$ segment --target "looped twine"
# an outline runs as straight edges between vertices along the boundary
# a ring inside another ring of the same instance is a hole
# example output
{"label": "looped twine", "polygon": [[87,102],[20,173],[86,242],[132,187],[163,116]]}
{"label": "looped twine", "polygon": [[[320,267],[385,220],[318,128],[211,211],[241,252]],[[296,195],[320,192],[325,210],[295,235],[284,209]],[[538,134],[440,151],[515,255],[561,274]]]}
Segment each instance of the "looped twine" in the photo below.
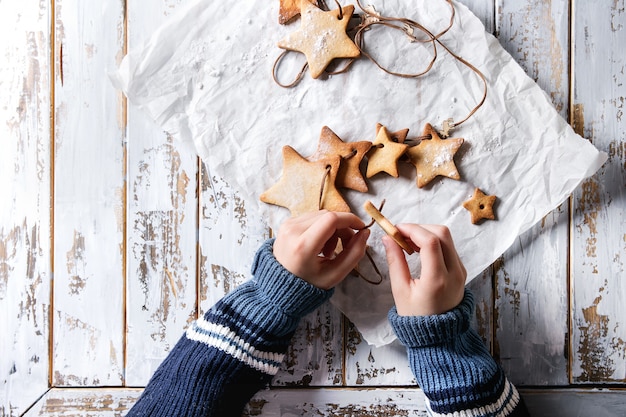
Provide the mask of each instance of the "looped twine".
{"label": "looped twine", "polygon": [[[374,270],[379,277],[379,280],[373,281],[367,278],[356,268],[352,269],[352,273],[358,276],[366,282],[373,285],[377,285],[381,284],[384,279],[380,271],[373,258],[366,248],[366,255],[372,266]],[[327,165],[321,183],[319,199],[319,209],[322,209],[324,190],[327,180],[330,175],[332,169],[332,165]],[[375,222],[372,218],[371,223],[367,224],[363,228],[357,230],[362,230],[367,229],[372,227]],[[356,153],[355,151],[347,156],[341,158],[349,158],[355,155]],[[383,200],[378,211],[382,210],[386,200]]]}
{"label": "looped twine", "polygon": [[[418,22],[408,18],[383,16],[371,5],[363,6],[360,0],[355,1],[362,12],[361,17],[361,22],[350,30],[356,45],[364,56],[387,74],[404,78],[417,78],[425,75],[432,69],[438,57],[438,46],[448,53],[455,59],[475,73],[483,83],[483,95],[476,105],[464,118],[457,122],[447,118],[443,123],[443,128],[440,132],[443,138],[448,137],[452,130],[465,122],[484,104],[487,94],[487,80],[480,70],[463,58],[453,52],[442,42],[441,37],[447,33],[453,26],[456,12],[452,0],[443,0],[450,6],[450,17],[448,25],[439,32],[435,34]],[[432,48],[432,56],[423,70],[413,73],[407,73],[394,71],[384,66],[371,54],[367,50],[365,46],[365,33],[376,25],[403,32],[411,43],[430,44]],[[289,51],[284,51],[275,61],[272,74],[275,82],[280,86],[286,88],[291,88],[297,85],[302,79],[309,64],[305,63],[293,82],[286,84],[279,82],[276,74],[279,63]],[[327,75],[336,75],[347,72],[357,58],[347,59],[347,61],[343,68],[333,71],[327,71]],[[344,18],[343,9],[338,0],[334,0],[339,10],[339,20]],[[324,10],[329,10],[324,0],[319,0],[320,7]],[[422,38],[418,37],[419,32],[424,36]]]}
{"label": "looped twine", "polygon": [[[440,39],[453,27],[456,10],[451,0],[445,0],[450,8],[450,17],[448,25],[439,32],[434,34],[421,24],[408,18],[390,17],[382,16],[371,6],[364,7],[360,0],[356,0],[357,5],[363,12],[361,24],[356,27],[356,31],[354,36],[355,42],[361,53],[383,71],[391,75],[407,78],[418,78],[429,72],[433,67],[438,55],[438,45],[455,59],[470,69],[479,77],[483,84],[483,95],[476,105],[462,120],[455,122],[451,119],[443,121],[442,137],[448,137],[452,130],[466,121],[484,104],[487,94],[487,80],[480,70],[463,58],[453,52]],[[375,25],[379,25],[394,30],[402,31],[412,43],[430,44],[432,48],[432,58],[422,71],[414,73],[404,73],[393,71],[379,63],[365,48],[365,33]],[[417,38],[416,32],[425,35],[425,39]]]}

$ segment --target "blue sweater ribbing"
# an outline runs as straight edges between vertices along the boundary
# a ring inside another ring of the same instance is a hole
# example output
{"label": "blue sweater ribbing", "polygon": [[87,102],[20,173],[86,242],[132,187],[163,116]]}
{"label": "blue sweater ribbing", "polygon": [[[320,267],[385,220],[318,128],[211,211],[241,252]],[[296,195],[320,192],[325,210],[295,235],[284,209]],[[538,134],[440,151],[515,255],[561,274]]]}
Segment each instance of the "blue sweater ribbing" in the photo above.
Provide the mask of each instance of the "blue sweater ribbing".
{"label": "blue sweater ribbing", "polygon": [[287,271],[275,260],[272,250],[273,240],[269,240],[257,251],[252,268],[253,278],[217,302],[203,317],[192,324],[154,374],[141,397],[127,415],[132,416],[175,416],[179,417],[206,416],[240,416],[245,405],[256,392],[268,384],[278,370],[300,319],[329,299],[333,292],[319,289],[309,284]]}
{"label": "blue sweater ribbing", "polygon": [[410,366],[419,385],[423,390],[427,398],[427,406],[431,416],[452,415],[460,417],[471,416],[501,416],[528,415],[515,387],[509,382],[501,368],[489,353],[480,337],[470,325],[474,304],[472,293],[466,289],[462,302],[454,309],[441,315],[425,316],[399,316],[395,307],[390,310],[388,318],[401,343],[406,346]]}
{"label": "blue sweater ribbing", "polygon": [[[300,319],[328,300],[333,292],[318,289],[285,270],[273,256],[273,240],[267,240],[256,253],[252,268],[253,278],[222,298],[204,316],[193,323],[156,371],[139,400],[126,416],[177,417],[240,416],[245,405],[256,392],[266,386],[278,370]],[[485,348],[479,337],[469,326],[473,305],[471,294],[467,291],[463,303],[450,312],[440,316],[418,317],[399,317],[394,307],[388,316],[401,342],[406,345],[411,367],[426,396],[430,415],[481,416],[527,416],[517,393]]]}

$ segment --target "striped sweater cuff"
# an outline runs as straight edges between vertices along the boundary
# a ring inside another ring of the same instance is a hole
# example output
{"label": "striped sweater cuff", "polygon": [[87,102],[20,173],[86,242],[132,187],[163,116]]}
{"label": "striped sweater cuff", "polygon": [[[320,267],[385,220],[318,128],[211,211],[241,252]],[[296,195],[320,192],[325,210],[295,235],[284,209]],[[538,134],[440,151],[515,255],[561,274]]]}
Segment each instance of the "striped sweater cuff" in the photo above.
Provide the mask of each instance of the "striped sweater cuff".
{"label": "striped sweater cuff", "polygon": [[427,396],[426,400],[426,405],[429,416],[436,417],[485,417],[483,416],[500,417],[513,416],[517,408],[521,403],[521,398],[516,388],[506,377],[504,381],[504,386],[501,394],[490,403],[460,410],[456,409],[455,410],[447,409],[449,407],[433,404]]}
{"label": "striped sweater cuff", "polygon": [[273,244],[276,239],[268,239],[257,252],[252,267],[252,273],[260,291],[268,302],[289,316],[300,318],[313,311],[331,297],[334,290],[325,290],[318,288],[289,272],[275,258],[273,252]]}
{"label": "striped sweater cuff", "polygon": [[399,316],[394,305],[389,312],[388,318],[399,340],[407,347],[412,348],[434,346],[440,345],[457,338],[468,330],[473,312],[474,304],[473,295],[469,290],[465,289],[464,299],[457,307],[450,311],[441,315],[421,316]]}
{"label": "striped sweater cuff", "polygon": [[258,251],[254,260],[252,270],[254,277],[218,301],[206,314],[191,325],[186,332],[186,338],[216,349],[253,369],[268,375],[274,375],[278,371],[291,337],[302,317],[312,311],[330,298],[333,292],[320,289],[308,283],[287,271],[274,257],[272,248],[274,240],[267,240]]}

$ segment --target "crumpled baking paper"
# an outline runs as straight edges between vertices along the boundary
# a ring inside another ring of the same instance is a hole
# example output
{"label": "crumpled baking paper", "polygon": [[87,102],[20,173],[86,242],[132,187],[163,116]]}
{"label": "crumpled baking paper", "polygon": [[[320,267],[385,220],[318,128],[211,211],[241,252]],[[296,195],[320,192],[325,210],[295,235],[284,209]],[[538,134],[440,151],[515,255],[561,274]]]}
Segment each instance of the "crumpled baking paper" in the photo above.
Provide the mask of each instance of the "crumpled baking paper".
{"label": "crumpled baking paper", "polygon": [[[270,226],[276,229],[289,214],[286,209],[261,203],[258,196],[281,178],[282,147],[289,144],[305,157],[314,154],[322,126],[328,126],[346,142],[374,140],[377,121],[392,131],[410,128],[409,138],[421,135],[426,122],[440,127],[442,121],[451,117],[458,121],[465,117],[482,97],[482,84],[476,75],[440,47],[432,70],[416,80],[388,75],[366,59],[358,59],[347,73],[314,80],[307,73],[300,84],[290,89],[280,87],[272,80],[272,66],[281,52],[276,43],[301,25],[299,21],[286,26],[278,25],[278,1],[242,0],[236,2],[194,1],[174,15],[143,46],[132,49],[112,76],[114,84],[124,91],[129,100],[146,111],[158,125],[181,141],[190,141],[213,174],[221,176],[244,197],[247,210],[267,217]],[[576,134],[553,107],[549,99],[465,6],[454,2],[456,13],[453,28],[440,39],[454,52],[479,68],[488,80],[488,96],[483,106],[451,136],[466,139],[455,160],[463,180],[439,178],[426,188],[417,189],[413,166],[402,162],[400,178],[380,174],[368,180],[369,193],[348,192],[344,195],[353,209],[366,223],[370,220],[361,209],[367,199],[378,205],[385,199],[383,213],[394,223],[412,222],[448,225],[471,280],[498,258],[520,235],[565,200],[584,178],[591,176],[605,161],[607,156]],[[373,258],[386,280],[376,287],[357,277],[348,277],[336,290],[332,301],[356,325],[368,343],[378,346],[392,342],[395,337],[385,317],[393,304],[379,228],[374,225],[369,242]],[[402,33],[377,26],[365,34],[366,47],[382,63],[402,72],[420,72],[430,60],[434,49],[430,43],[410,43]],[[369,1],[382,15],[412,18],[436,34],[448,25],[451,12],[444,1]],[[461,203],[471,197],[475,187],[498,197],[496,208],[497,220],[474,225]],[[294,52],[278,66],[277,78],[285,84],[293,79],[304,61],[303,56]],[[374,280],[378,279],[369,260],[361,261],[360,272]],[[419,254],[409,258],[413,274],[419,276]]]}

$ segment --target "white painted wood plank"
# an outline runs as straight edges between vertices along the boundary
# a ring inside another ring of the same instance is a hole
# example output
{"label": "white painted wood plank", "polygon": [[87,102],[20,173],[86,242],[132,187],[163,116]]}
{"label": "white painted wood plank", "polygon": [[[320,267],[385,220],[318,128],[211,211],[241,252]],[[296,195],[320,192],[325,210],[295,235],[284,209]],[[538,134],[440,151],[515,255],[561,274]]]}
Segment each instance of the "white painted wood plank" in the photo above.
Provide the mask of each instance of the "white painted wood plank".
{"label": "white painted wood plank", "polygon": [[521,394],[525,400],[529,413],[533,417],[576,416],[611,417],[622,417],[625,415],[624,404],[626,404],[626,392],[622,390],[591,390],[587,391],[570,389],[562,389],[560,390],[521,390]]}
{"label": "white painted wood plank", "polygon": [[573,242],[571,251],[572,309],[572,381],[578,383],[626,382],[626,279],[626,137],[626,119],[623,114],[626,98],[626,15],[623,0],[598,5],[575,1],[573,26],[574,40],[574,109],[576,129],[598,147],[609,154],[609,159],[596,175],[584,183],[574,194],[573,213]]}
{"label": "white painted wood plank", "polygon": [[495,4],[496,0],[459,0],[459,2],[463,4],[469,8],[481,21],[485,27],[486,31],[493,34],[495,30]]}
{"label": "white painted wood plank", "polygon": [[[360,390],[348,389],[273,389],[260,391],[248,404],[242,416],[279,417],[334,417],[339,416],[362,417],[426,416],[423,391],[415,388]],[[50,416],[65,417],[80,415],[84,417],[111,417],[123,416],[136,401],[141,393],[141,389],[86,389],[51,389],[24,417]],[[533,417],[568,416],[623,417],[623,405],[626,401],[626,392],[622,390],[602,390],[545,389],[541,390],[520,390]]]}
{"label": "white painted wood plank", "polygon": [[200,188],[201,202],[199,225],[199,245],[201,257],[200,268],[200,314],[204,314],[217,301],[242,283],[251,278],[251,267],[255,253],[263,242],[269,237],[270,229],[262,219],[248,213],[244,201],[226,180],[212,175],[209,167],[202,163]]}
{"label": "white painted wood plank", "polygon": [[303,390],[269,390],[261,391],[252,399],[244,412],[243,416],[291,417],[296,416],[309,417],[330,416],[371,417],[398,416],[427,416],[423,392],[417,389],[384,389],[362,390],[331,389]]}
{"label": "white painted wood plank", "polygon": [[297,329],[280,370],[272,381],[272,386],[340,386],[344,384],[343,369],[343,349],[342,345],[343,339],[342,314],[330,303],[326,303],[319,308],[303,318]]}
{"label": "white painted wood plank", "polygon": [[[512,381],[517,384],[534,385],[563,385],[568,383],[567,341],[568,327],[568,311],[567,254],[569,238],[568,227],[569,210],[567,202],[548,215],[537,225],[521,236],[496,264],[496,301],[495,305],[496,325],[496,355]],[[569,87],[568,65],[569,61],[569,2],[565,0],[554,1],[548,0],[498,0],[497,5],[497,32],[499,41],[503,46],[552,99],[554,106],[567,118]]]}
{"label": "white painted wood plank", "polygon": [[[163,359],[181,336],[187,325],[196,317],[197,301],[197,242],[198,207],[197,180],[198,163],[195,152],[161,130],[144,114],[131,104],[128,110],[128,192],[127,263],[128,278],[127,293],[127,355],[126,384],[130,386],[144,386]],[[147,6],[140,2],[128,3],[129,48],[140,46],[179,5],[181,1],[159,1]]]}
{"label": "white painted wood plank", "polygon": [[63,389],[53,389],[47,392],[45,396],[23,416],[25,417],[46,416],[67,417],[72,416],[93,417],[104,417],[123,416],[132,406],[137,400],[141,394],[142,389],[131,389],[127,388],[123,389],[107,388],[94,389],[82,388],[67,388]]}
{"label": "white painted wood plank", "polygon": [[124,4],[120,1],[106,0],[96,4],[73,0],[57,0],[55,4],[55,94],[54,217],[54,273],[53,356],[53,384],[57,386],[88,385],[122,385],[124,355],[123,344],[124,322],[123,318],[124,254],[124,125],[122,96],[112,86],[106,73],[114,68],[124,49]]}
{"label": "white painted wood plank", "polygon": [[48,389],[48,349],[51,278],[50,211],[49,207],[50,183],[50,11],[48,3],[34,4],[20,0],[0,1],[0,26],[5,36],[0,37],[0,196],[0,333],[0,416],[16,416],[21,414]]}
{"label": "white painted wood plank", "polygon": [[396,340],[388,345],[377,347],[370,345],[364,340],[356,327],[346,319],[347,324],[346,357],[346,386],[364,387],[371,386],[415,385],[416,382],[409,365],[405,347]]}

